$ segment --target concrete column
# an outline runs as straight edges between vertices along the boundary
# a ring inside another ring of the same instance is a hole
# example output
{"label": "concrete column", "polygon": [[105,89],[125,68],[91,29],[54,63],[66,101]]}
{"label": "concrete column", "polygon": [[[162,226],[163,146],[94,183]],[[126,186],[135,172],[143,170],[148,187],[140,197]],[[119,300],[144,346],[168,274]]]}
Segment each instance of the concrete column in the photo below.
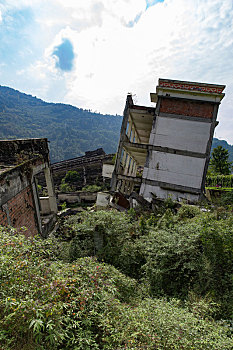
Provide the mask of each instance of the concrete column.
{"label": "concrete column", "polygon": [[124,169],[124,175],[127,175],[128,174],[128,170],[130,158],[129,153],[128,155]]}
{"label": "concrete column", "polygon": [[133,191],[134,187],[134,182],[131,182],[129,192],[130,195]]}
{"label": "concrete column", "polygon": [[123,167],[124,166],[126,158],[126,156],[127,152],[123,149],[123,153],[122,162]]}
{"label": "concrete column", "polygon": [[7,217],[7,221],[8,225],[12,226],[12,223],[10,218],[10,214],[8,206],[8,203],[6,203],[2,205],[2,208],[4,212],[5,212]]}
{"label": "concrete column", "polygon": [[136,165],[136,161],[134,159],[133,164],[131,171],[131,176],[135,176],[136,175],[135,172]]}
{"label": "concrete column", "polygon": [[133,142],[135,134],[135,130],[136,129],[132,128],[132,133],[131,134],[130,141]]}
{"label": "concrete column", "polygon": [[39,199],[38,197],[37,186],[34,180],[33,179],[32,185],[33,199],[35,207],[37,219],[37,222],[39,233],[42,234],[42,227],[40,213]]}
{"label": "concrete column", "polygon": [[123,183],[123,180],[118,180],[117,183],[116,187],[116,191],[121,191],[123,185],[122,181]]}
{"label": "concrete column", "polygon": [[137,163],[135,160],[134,165],[133,172],[133,176],[136,176],[137,167]]}
{"label": "concrete column", "polygon": [[130,175],[131,177],[133,169],[134,165],[134,160],[135,159],[131,158],[131,163],[129,168],[128,175]]}
{"label": "concrete column", "polygon": [[123,193],[124,193],[125,184],[125,180],[121,180],[121,185],[119,189],[120,192]]}
{"label": "concrete column", "polygon": [[125,185],[123,193],[128,194],[129,181],[126,180],[125,183]]}
{"label": "concrete column", "polygon": [[132,121],[129,119],[128,123],[129,121],[129,125],[127,133],[128,138],[130,138],[130,136],[132,128]]}
{"label": "concrete column", "polygon": [[83,180],[84,178],[83,182],[83,186],[85,186],[87,181],[86,180],[86,170],[84,165],[83,167]]}
{"label": "concrete column", "polygon": [[53,185],[50,169],[49,167],[46,167],[44,170],[45,177],[47,189],[48,191],[49,200],[50,208],[51,212],[56,213],[57,213],[57,205],[56,198]]}

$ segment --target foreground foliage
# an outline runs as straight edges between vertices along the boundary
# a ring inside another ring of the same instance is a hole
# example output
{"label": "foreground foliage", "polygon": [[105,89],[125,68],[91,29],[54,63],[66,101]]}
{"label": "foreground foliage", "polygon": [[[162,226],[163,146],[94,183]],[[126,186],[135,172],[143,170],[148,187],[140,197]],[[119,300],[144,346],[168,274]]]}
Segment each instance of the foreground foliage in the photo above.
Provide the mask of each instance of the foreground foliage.
{"label": "foreground foliage", "polygon": [[201,212],[197,207],[183,205],[177,213],[168,208],[162,216],[151,214],[147,217],[145,215],[139,217],[131,211],[130,215],[113,211],[109,212],[101,211],[94,213],[85,212],[80,216],[71,217],[66,223],[66,230],[76,236],[71,241],[68,251],[68,259],[73,260],[82,256],[91,256],[95,254],[98,258],[119,268],[122,272],[147,284],[152,296],[166,296],[178,298],[185,300],[189,298],[190,292],[194,293],[199,297],[206,298],[219,305],[214,312],[216,318],[232,318],[233,312],[233,215],[222,208],[215,212]]}
{"label": "foreground foliage", "polygon": [[[58,245],[55,239],[42,240],[38,237],[27,239],[21,234],[1,227],[0,232],[0,244],[1,248],[0,263],[0,279],[1,283],[0,306],[0,342],[3,350],[60,349],[136,349],[231,349],[232,340],[229,336],[229,329],[226,325],[217,323],[210,318],[191,311],[177,300],[156,299],[150,298],[145,286],[126,276],[110,265],[98,261],[92,257],[79,258],[70,263],[62,261],[57,258]],[[130,221],[123,216],[121,230],[124,219],[130,228]]]}

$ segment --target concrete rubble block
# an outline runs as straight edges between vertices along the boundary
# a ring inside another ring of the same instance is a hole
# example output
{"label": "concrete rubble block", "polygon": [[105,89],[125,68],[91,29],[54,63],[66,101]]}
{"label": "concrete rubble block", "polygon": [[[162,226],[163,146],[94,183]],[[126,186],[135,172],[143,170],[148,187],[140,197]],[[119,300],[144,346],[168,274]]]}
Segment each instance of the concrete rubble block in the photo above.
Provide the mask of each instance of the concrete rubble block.
{"label": "concrete rubble block", "polygon": [[99,209],[103,209],[108,207],[109,205],[110,198],[110,194],[107,192],[98,192],[97,195],[96,204],[96,208]]}

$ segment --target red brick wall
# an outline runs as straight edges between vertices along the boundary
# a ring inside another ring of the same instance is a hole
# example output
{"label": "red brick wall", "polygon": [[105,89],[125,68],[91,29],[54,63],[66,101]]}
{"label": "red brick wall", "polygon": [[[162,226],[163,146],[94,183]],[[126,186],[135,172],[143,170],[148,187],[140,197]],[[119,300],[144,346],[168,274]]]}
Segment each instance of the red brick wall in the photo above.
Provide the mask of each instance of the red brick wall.
{"label": "red brick wall", "polygon": [[8,224],[7,221],[7,217],[6,213],[0,210],[0,225],[5,226],[9,225]]}
{"label": "red brick wall", "polygon": [[[8,209],[12,227],[19,228],[25,226],[28,230],[24,232],[26,236],[38,234],[38,229],[36,223],[36,212],[33,201],[33,197],[32,190],[30,186],[28,186],[14,197],[8,201]],[[6,213],[0,210],[0,224],[6,227],[7,223],[7,218]]]}
{"label": "red brick wall", "polygon": [[162,98],[161,101],[160,108],[160,112],[172,114],[176,114],[181,115],[197,117],[210,118],[212,118],[213,114],[213,108],[214,108],[213,104],[206,102],[191,101],[178,99],[174,98]]}

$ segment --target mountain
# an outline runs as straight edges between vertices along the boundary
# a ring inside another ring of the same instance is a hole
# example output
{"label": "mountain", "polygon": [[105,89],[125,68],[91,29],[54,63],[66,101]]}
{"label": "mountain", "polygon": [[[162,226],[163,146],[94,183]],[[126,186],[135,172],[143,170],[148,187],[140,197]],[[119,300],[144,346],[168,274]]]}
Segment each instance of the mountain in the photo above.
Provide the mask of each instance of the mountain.
{"label": "mountain", "polygon": [[68,159],[83,155],[85,151],[92,150],[102,147],[106,153],[114,153],[117,149],[122,117],[118,115],[103,115],[69,105],[58,103],[47,103],[35,97],[20,92],[8,87],[0,86],[0,139],[35,138],[46,137],[50,142],[50,157],[52,162]]}
{"label": "mountain", "polygon": [[[58,103],[48,103],[30,95],[25,94],[8,87],[0,86],[0,139],[33,138],[47,137],[50,142],[50,157],[52,162],[68,159],[83,155],[85,151],[97,149],[102,147],[106,153],[114,153],[117,149],[122,119],[120,115],[103,115],[69,105]],[[233,161],[233,146],[228,144],[225,140],[221,140],[214,138],[213,140],[212,149],[220,145],[229,150],[230,160]]]}

